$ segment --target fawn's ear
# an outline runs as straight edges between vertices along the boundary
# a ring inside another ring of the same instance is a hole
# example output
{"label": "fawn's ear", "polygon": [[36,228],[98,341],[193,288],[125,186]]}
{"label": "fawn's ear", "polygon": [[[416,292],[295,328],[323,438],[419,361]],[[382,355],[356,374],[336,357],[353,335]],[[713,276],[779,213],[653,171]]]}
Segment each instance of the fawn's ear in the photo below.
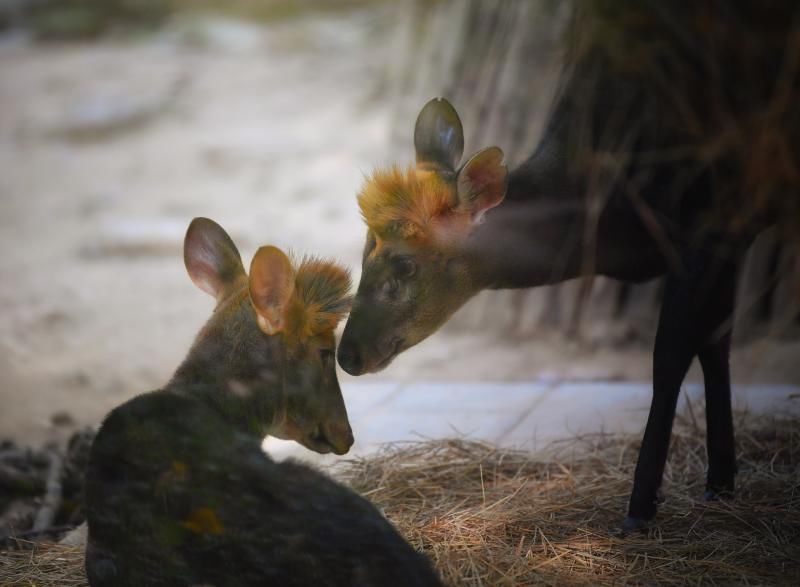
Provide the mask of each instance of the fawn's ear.
{"label": "fawn's ear", "polygon": [[464,145],[463,128],[457,112],[447,100],[442,98],[434,98],[425,105],[418,116],[415,127],[414,140],[417,166],[425,169],[434,170],[454,171],[462,156]]}
{"label": "fawn's ear", "polygon": [[459,171],[457,179],[457,187],[458,209],[471,212],[473,222],[480,222],[485,212],[501,203],[505,196],[507,185],[508,172],[506,166],[503,162],[504,155],[502,150],[497,147],[490,147],[482,150],[469,159]]}
{"label": "fawn's ear", "polygon": [[184,244],[184,262],[191,279],[199,288],[220,300],[228,291],[245,277],[245,273],[238,250],[224,229],[213,221],[207,218],[198,217],[192,220],[186,234]]}
{"label": "fawn's ear", "polygon": [[251,263],[249,283],[250,296],[257,313],[259,325],[263,332],[269,335],[273,335],[284,329],[286,310],[294,290],[294,271],[288,258],[281,250],[273,246],[263,246],[257,251]]}

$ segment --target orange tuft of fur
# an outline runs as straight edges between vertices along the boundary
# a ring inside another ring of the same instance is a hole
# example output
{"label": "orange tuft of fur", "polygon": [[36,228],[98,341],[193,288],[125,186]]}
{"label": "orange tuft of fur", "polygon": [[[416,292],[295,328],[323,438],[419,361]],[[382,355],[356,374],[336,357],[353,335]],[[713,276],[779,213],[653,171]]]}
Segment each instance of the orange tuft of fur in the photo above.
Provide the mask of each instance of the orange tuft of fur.
{"label": "orange tuft of fur", "polygon": [[298,263],[293,263],[295,274],[295,289],[286,314],[286,331],[289,336],[301,341],[311,337],[333,331],[339,322],[349,311],[351,303],[350,291],[351,287],[351,278],[348,270],[335,263],[311,256],[306,256]]}
{"label": "orange tuft of fur", "polygon": [[404,171],[396,166],[383,170],[377,170],[367,178],[358,196],[358,202],[363,219],[370,229],[382,238],[399,237],[405,240],[420,240],[430,236],[431,222],[452,210],[455,200],[455,185],[435,172],[424,171],[411,167]]}

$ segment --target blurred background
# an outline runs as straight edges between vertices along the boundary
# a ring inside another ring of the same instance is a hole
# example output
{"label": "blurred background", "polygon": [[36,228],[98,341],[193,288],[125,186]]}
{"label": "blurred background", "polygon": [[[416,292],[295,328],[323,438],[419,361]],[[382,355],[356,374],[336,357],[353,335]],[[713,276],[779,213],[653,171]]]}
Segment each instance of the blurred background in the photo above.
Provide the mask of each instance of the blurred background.
{"label": "blurred background", "polygon": [[[213,300],[193,286],[184,270],[181,249],[185,228],[194,216],[211,216],[232,235],[246,263],[261,243],[333,257],[352,267],[357,282],[365,231],[354,198],[364,176],[375,166],[413,162],[412,128],[419,108],[432,96],[447,96],[461,114],[466,134],[466,154],[493,143],[503,148],[512,167],[531,153],[546,120],[563,56],[562,34],[569,15],[569,3],[552,0],[461,1],[309,0],[296,2],[223,0],[0,0],[0,371],[0,436],[34,443],[84,424],[96,424],[108,410],[132,396],[164,385],[213,307]],[[387,370],[358,381],[648,381],[661,282],[630,286],[599,278],[535,290],[483,293],[464,308],[440,333],[399,357]],[[739,383],[800,383],[800,311],[796,295],[798,245],[787,245],[765,232],[752,249],[742,275],[735,325],[734,380]],[[345,387],[353,380],[341,373]]]}

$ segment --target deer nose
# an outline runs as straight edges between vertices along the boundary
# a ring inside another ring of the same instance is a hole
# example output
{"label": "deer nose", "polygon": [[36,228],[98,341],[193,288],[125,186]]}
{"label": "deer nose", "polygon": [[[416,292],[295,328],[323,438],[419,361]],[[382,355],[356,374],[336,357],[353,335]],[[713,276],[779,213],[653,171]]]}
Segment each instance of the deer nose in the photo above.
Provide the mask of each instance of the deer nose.
{"label": "deer nose", "polygon": [[341,344],[338,350],[338,361],[340,365],[348,374],[355,375],[360,375],[363,370],[363,359],[359,350],[355,344],[346,342]]}

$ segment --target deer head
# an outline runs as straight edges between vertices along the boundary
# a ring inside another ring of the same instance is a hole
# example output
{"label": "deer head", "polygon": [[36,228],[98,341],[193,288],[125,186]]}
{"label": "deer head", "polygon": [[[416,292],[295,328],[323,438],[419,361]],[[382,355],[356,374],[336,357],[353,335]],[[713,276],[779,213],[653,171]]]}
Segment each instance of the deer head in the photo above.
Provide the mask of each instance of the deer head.
{"label": "deer head", "polygon": [[426,104],[417,118],[414,135],[416,165],[405,170],[395,167],[374,172],[366,181],[357,198],[368,230],[362,263],[362,275],[351,314],[343,335],[338,356],[341,367],[353,375],[381,370],[399,353],[423,340],[435,331],[461,306],[480,289],[463,253],[463,245],[487,212],[502,201],[506,193],[507,173],[502,151],[497,146],[481,150],[459,167],[464,143],[462,125],[454,107],[445,99],[434,99]]}
{"label": "deer head", "polygon": [[184,254],[186,267],[191,278],[199,288],[215,297],[217,304],[213,316],[201,331],[187,357],[170,384],[171,388],[202,390],[227,417],[246,430],[293,440],[317,452],[347,453],[353,439],[335,369],[334,328],[349,308],[350,277],[346,270],[332,263],[311,257],[294,262],[277,247],[262,246],[253,257],[248,278],[234,243],[219,225],[206,218],[195,218],[189,227],[185,240]]}

